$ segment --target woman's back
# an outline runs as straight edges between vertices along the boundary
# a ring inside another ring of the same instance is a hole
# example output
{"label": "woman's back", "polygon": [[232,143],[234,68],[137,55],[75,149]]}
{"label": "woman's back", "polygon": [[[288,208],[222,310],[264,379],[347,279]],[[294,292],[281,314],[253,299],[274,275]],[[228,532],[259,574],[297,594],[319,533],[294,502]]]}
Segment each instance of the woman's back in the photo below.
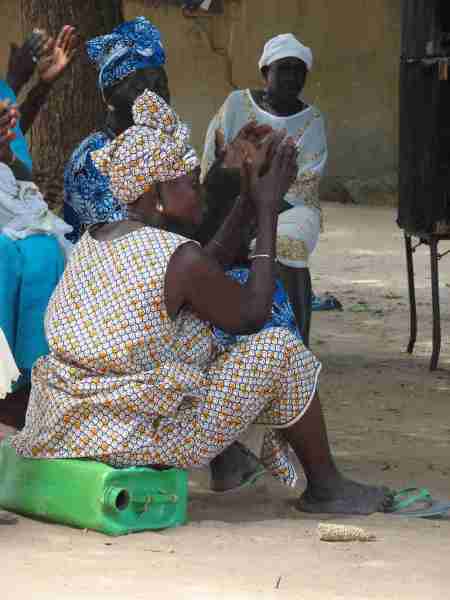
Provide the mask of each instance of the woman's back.
{"label": "woman's back", "polygon": [[46,331],[51,353],[37,362],[33,371],[33,385],[27,417],[28,426],[14,439],[14,447],[23,455],[62,458],[73,456],[91,456],[119,465],[160,462],[150,457],[137,459],[136,447],[149,446],[153,434],[147,431],[149,437],[143,436],[141,424],[176,414],[185,395],[201,397],[206,394],[207,369],[216,354],[216,342],[209,325],[187,310],[181,310],[175,321],[170,320],[165,307],[164,295],[165,275],[168,263],[174,251],[187,240],[181,236],[149,227],[143,227],[111,241],[96,241],[88,231],[79,242],[49,305],[46,317]]}
{"label": "woman's back", "polygon": [[[88,231],[79,243],[60,283],[51,300],[46,317],[46,331],[50,347],[55,356],[66,362],[95,371],[119,374],[131,374],[150,370],[162,363],[176,358],[193,362],[192,351],[195,355],[194,362],[202,363],[210,351],[209,330],[203,323],[190,316],[190,329],[196,341],[188,344],[192,350],[187,352],[186,339],[191,334],[184,331],[186,320],[181,314],[177,322],[172,322],[167,313],[164,300],[164,285],[166,268],[171,256],[177,247],[186,241],[181,236],[149,227],[143,227],[111,241],[96,241]],[[196,334],[205,331],[205,336]]]}

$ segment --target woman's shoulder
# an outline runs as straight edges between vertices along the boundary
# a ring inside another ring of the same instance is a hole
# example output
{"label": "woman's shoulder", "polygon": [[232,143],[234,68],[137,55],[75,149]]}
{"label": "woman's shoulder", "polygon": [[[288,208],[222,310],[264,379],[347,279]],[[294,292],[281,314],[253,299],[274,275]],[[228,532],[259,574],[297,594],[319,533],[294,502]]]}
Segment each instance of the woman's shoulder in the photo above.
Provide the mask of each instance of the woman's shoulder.
{"label": "woman's shoulder", "polygon": [[[140,262],[143,257],[146,264],[150,257],[167,262],[178,247],[193,241],[183,236],[170,232],[147,226],[129,229],[125,227],[115,233],[110,231],[104,236],[96,230],[97,225],[86,231],[77,244],[75,254],[78,258],[82,256],[103,255],[108,256],[129,257],[125,260],[130,261],[130,256],[134,256],[132,263]],[[151,268],[152,260],[148,264]],[[113,225],[107,223],[107,227]]]}
{"label": "woman's shoulder", "polygon": [[87,162],[90,158],[90,153],[94,151],[102,148],[108,143],[109,139],[107,135],[103,132],[99,131],[91,134],[83,140],[73,152],[68,163],[68,168],[76,172],[84,168]]}
{"label": "woman's shoulder", "polygon": [[318,120],[324,121],[324,117],[322,112],[318,107],[317,105],[313,104],[308,104],[306,110],[308,110],[312,118]]}
{"label": "woman's shoulder", "polygon": [[242,103],[247,98],[249,91],[250,90],[245,89],[241,89],[239,90],[235,90],[229,94],[225,100],[224,105],[225,106],[234,106],[234,105]]}
{"label": "woman's shoulder", "polygon": [[189,238],[179,234],[150,226],[143,226],[130,231],[126,234],[116,239],[117,243],[121,240],[126,244],[130,244],[139,249],[140,252],[148,253],[149,251],[153,253],[158,252],[169,256],[181,245],[191,242],[196,243]]}

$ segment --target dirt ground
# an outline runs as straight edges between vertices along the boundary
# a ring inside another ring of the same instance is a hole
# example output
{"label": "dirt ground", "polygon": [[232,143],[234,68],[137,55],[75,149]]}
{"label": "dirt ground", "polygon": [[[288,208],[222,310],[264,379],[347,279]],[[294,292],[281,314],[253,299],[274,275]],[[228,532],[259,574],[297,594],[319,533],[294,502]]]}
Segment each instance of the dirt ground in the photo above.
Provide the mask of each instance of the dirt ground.
{"label": "dirt ground", "polygon": [[[297,512],[292,503],[302,489],[287,491],[268,477],[255,488],[236,495],[216,497],[204,490],[208,475],[200,472],[191,478],[190,524],[177,530],[112,538],[21,518],[18,525],[0,527],[1,596],[5,600],[32,598],[135,600],[154,598],[193,600],[248,599],[336,600],[340,599],[429,600],[450,598],[450,519],[430,521],[377,514],[369,518],[310,517]],[[366,481],[383,482],[396,488],[416,485],[428,487],[436,497],[450,499],[450,351],[449,270],[443,258],[441,282],[444,341],[439,371],[428,372],[431,337],[431,310],[428,254],[424,248],[416,253],[419,315],[419,341],[413,357],[405,353],[409,321],[403,242],[392,209],[330,204],[325,207],[326,229],[312,267],[317,292],[333,291],[345,305],[342,313],[314,313],[312,346],[324,364],[321,387],[332,444],[345,474]],[[377,535],[377,541],[370,543],[320,543],[315,532],[320,520],[361,525]],[[258,434],[252,434],[252,444],[257,444]]]}

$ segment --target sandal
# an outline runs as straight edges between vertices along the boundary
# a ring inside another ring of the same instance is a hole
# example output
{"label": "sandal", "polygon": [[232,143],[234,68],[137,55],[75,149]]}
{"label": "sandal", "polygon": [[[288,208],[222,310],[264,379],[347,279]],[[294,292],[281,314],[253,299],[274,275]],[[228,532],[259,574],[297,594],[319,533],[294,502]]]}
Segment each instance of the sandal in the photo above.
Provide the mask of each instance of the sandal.
{"label": "sandal", "polygon": [[[445,517],[450,511],[450,501],[444,501],[434,500],[429,491],[425,488],[407,488],[395,492],[392,506],[386,511],[399,516],[419,518]],[[418,504],[421,508],[411,508]]]}

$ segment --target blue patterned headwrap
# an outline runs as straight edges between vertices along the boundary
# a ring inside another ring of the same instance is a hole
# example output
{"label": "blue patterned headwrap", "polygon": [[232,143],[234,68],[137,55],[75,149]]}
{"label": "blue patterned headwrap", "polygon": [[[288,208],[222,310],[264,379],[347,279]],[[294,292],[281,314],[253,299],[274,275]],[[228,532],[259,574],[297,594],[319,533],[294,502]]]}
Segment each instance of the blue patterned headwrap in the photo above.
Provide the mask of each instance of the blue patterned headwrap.
{"label": "blue patterned headwrap", "polygon": [[165,64],[166,57],[159,30],[143,17],[139,17],[133,20],[125,22],[117,27],[109,34],[94,38],[86,43],[86,49],[89,57],[97,66],[99,71],[98,86],[102,90],[118,82],[139,69],[160,67]]}

